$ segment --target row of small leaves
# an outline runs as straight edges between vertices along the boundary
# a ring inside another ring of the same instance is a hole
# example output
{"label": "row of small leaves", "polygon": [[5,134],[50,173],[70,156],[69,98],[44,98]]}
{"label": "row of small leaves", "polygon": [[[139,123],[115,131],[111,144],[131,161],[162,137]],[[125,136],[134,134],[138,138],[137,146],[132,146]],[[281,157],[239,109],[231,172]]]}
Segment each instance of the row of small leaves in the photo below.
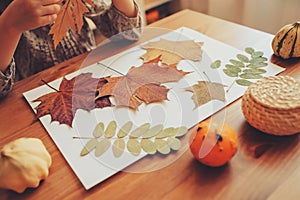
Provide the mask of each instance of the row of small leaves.
{"label": "row of small leaves", "polygon": [[130,121],[126,123],[117,131],[117,125],[116,121],[110,121],[105,130],[104,124],[101,122],[97,124],[93,132],[93,138],[90,139],[83,148],[80,154],[81,156],[85,156],[95,150],[94,155],[99,158],[102,155],[112,146],[112,151],[115,157],[119,157],[123,155],[125,148],[133,155],[138,156],[143,150],[146,154],[153,155],[158,152],[165,155],[171,153],[172,150],[176,151],[180,149],[182,145],[179,138],[185,135],[188,130],[186,127],[181,127],[175,128],[171,127],[167,128],[164,128],[163,125],[158,125],[151,127],[149,123],[146,123],[132,130],[133,125],[134,124]]}
{"label": "row of small leaves", "polygon": [[[237,54],[236,59],[230,59],[229,61],[230,63],[225,65],[225,69],[223,69],[223,71],[227,76],[236,78],[235,82],[240,85],[244,86],[248,86],[252,84],[251,79],[259,79],[264,77],[261,75],[267,72],[264,68],[269,64],[267,64],[268,58],[264,57],[264,53],[260,51],[256,51],[252,48],[248,47],[249,48],[245,48],[245,52],[249,55],[248,56],[241,54]],[[211,64],[211,68],[216,69],[220,67],[221,67],[221,60],[216,60]]]}

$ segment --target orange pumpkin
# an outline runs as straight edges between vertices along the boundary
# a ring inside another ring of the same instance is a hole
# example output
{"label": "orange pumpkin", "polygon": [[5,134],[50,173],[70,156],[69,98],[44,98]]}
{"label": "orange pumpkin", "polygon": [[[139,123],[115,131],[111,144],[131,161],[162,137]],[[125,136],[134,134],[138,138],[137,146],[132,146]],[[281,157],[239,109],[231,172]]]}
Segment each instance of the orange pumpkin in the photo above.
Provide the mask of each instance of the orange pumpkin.
{"label": "orange pumpkin", "polygon": [[209,166],[216,167],[221,166],[225,164],[236,154],[238,147],[238,140],[237,135],[233,128],[231,128],[228,124],[217,122],[211,122],[209,119],[208,121],[200,122],[197,127],[197,131],[195,137],[190,145],[190,149],[195,158],[203,164]]}

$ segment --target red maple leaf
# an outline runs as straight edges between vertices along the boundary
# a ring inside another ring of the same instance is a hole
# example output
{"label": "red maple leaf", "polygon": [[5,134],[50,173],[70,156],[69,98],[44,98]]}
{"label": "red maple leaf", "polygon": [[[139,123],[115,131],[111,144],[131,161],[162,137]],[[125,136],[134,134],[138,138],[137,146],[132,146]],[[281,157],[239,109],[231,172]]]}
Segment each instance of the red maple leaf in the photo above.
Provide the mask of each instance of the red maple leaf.
{"label": "red maple leaf", "polygon": [[70,80],[63,78],[58,91],[47,94],[38,98],[33,102],[42,102],[36,107],[37,113],[37,119],[50,113],[52,121],[57,121],[61,124],[66,124],[72,127],[72,123],[75,113],[78,109],[82,109],[88,111],[90,111],[95,108],[99,108],[108,107],[112,106],[108,96],[104,96],[95,100],[97,90],[105,85],[107,81],[103,78],[99,79],[95,78],[92,78],[91,73],[85,73],[73,78]]}
{"label": "red maple leaf", "polygon": [[145,63],[139,67],[132,67],[125,76],[117,77],[112,77],[104,78],[107,80],[107,84],[100,88],[98,96],[95,98],[99,98],[110,95],[114,97],[116,102],[116,106],[122,106],[129,107],[133,109],[137,109],[139,105],[143,102],[147,104],[155,102],[160,102],[167,99],[168,88],[162,85],[162,83],[175,82],[179,81],[187,73],[180,70],[177,70],[175,66],[160,65],[156,62],[160,59],[158,58],[151,62]]}

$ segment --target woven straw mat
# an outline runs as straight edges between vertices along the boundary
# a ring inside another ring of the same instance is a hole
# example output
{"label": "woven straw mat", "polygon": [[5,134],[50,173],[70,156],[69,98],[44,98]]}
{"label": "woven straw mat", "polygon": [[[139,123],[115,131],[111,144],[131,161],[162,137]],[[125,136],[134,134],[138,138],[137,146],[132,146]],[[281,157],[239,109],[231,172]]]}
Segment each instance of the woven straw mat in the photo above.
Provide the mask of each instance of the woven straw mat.
{"label": "woven straw mat", "polygon": [[266,77],[249,86],[242,99],[242,110],[245,117],[249,124],[261,131],[267,133],[275,135],[290,135],[300,133],[300,81],[297,80],[289,76],[269,76],[271,77]]}

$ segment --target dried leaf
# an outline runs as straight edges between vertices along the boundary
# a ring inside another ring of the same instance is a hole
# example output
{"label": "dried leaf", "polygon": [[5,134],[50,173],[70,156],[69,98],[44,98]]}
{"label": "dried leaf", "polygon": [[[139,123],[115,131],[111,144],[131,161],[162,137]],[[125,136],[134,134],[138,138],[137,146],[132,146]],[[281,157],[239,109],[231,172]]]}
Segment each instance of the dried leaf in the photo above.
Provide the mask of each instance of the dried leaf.
{"label": "dried leaf", "polygon": [[240,67],[228,64],[225,65],[225,66],[227,70],[231,71],[233,73],[238,73],[242,71],[242,69]]}
{"label": "dried leaf", "polygon": [[238,72],[231,70],[227,69],[223,69],[223,71],[227,76],[232,77],[238,77],[239,76],[239,72]]}
{"label": "dried leaf", "polygon": [[142,138],[147,139],[147,138],[151,138],[155,136],[163,129],[163,125],[157,125],[151,128],[146,132],[142,135]]}
{"label": "dried leaf", "polygon": [[231,62],[234,66],[241,67],[241,68],[245,67],[245,64],[242,62],[238,60],[230,59],[229,62]]}
{"label": "dried leaf", "polygon": [[128,140],[127,144],[127,148],[130,153],[136,156],[140,154],[141,152],[141,146],[138,140],[136,139],[131,138],[131,139]]}
{"label": "dried leaf", "polygon": [[122,139],[118,138],[118,140],[117,138],[113,144],[112,149],[114,156],[118,158],[118,157],[122,156],[123,152],[124,154],[125,147],[125,143],[124,139]]}
{"label": "dried leaf", "polygon": [[199,108],[198,107],[207,103],[212,100],[219,100],[223,102],[225,102],[226,101],[225,96],[224,85],[218,83],[203,81],[198,81],[198,83],[189,88],[185,89],[188,90],[186,91],[193,92],[193,94],[192,98],[195,104],[195,108]]}
{"label": "dried leaf", "polygon": [[250,74],[263,74],[267,72],[267,71],[263,69],[259,69],[251,68],[252,69],[247,69],[243,70],[243,73]]}
{"label": "dried leaf", "polygon": [[244,73],[240,75],[240,78],[247,79],[259,79],[263,77],[263,76],[259,74],[248,73]]}
{"label": "dried leaf", "polygon": [[167,142],[168,144],[171,149],[176,151],[180,149],[182,145],[181,146],[181,141],[179,139],[175,138],[168,138]]}
{"label": "dried leaf", "polygon": [[257,52],[253,52],[251,55],[252,58],[256,58],[261,57],[265,54],[264,53],[260,51],[255,51]]}
{"label": "dried leaf", "polygon": [[210,66],[212,69],[216,69],[220,67],[221,65],[221,60],[217,60],[213,62]]}
{"label": "dried leaf", "polygon": [[157,151],[162,154],[165,155],[169,154],[171,151],[171,149],[168,144],[167,141],[166,141],[162,139],[155,139],[155,143],[157,148]]}
{"label": "dried leaf", "polygon": [[108,150],[111,145],[111,143],[109,139],[105,138],[101,140],[101,142],[100,140],[96,146],[95,152],[95,156],[98,157],[102,155]]}
{"label": "dried leaf", "polygon": [[245,48],[245,52],[251,55],[256,51],[252,48],[250,47],[246,47],[248,48]]}
{"label": "dried leaf", "polygon": [[97,124],[93,132],[93,136],[96,138],[97,138],[101,137],[104,133],[104,124],[101,122]]}
{"label": "dried leaf", "polygon": [[92,0],[66,0],[60,11],[57,16],[57,18],[54,24],[51,28],[49,32],[49,34],[53,35],[54,46],[55,48],[58,44],[62,39],[62,38],[66,36],[69,29],[73,31],[74,32],[78,32],[79,34],[84,23],[83,18],[84,13],[88,12],[89,11],[85,4],[86,3],[91,4],[89,5],[94,6]]}
{"label": "dried leaf", "polygon": [[104,78],[108,81],[103,87],[99,89],[99,93],[97,98],[100,98],[111,95],[115,98],[116,106],[122,106],[129,107],[135,110],[137,109],[139,105],[143,102],[147,104],[155,102],[160,102],[167,99],[167,94],[169,90],[165,86],[161,86],[162,83],[175,82],[179,81],[186,73],[175,68],[164,65],[160,66],[156,63],[146,63],[139,67],[132,67],[126,75],[121,77],[116,77]]}
{"label": "dried leaf", "polygon": [[59,88],[59,91],[46,94],[34,100],[34,102],[42,102],[35,108],[37,111],[37,118],[50,114],[53,121],[57,121],[61,124],[66,124],[72,127],[72,123],[75,113],[78,109],[82,109],[88,111],[90,111],[95,108],[99,108],[108,107],[112,106],[108,96],[104,96],[99,98],[95,101],[96,88],[100,90],[106,82],[105,78],[100,79],[92,78],[91,73],[85,73],[73,78],[70,80],[63,78]]}
{"label": "dried leaf", "polygon": [[242,86],[249,86],[253,83],[252,82],[244,79],[238,79],[237,78],[236,83]]}
{"label": "dried leaf", "polygon": [[237,54],[237,58],[242,62],[247,63],[250,61],[248,57],[244,55],[240,54]]}
{"label": "dried leaf", "polygon": [[194,40],[176,41],[172,41],[163,39],[159,39],[161,40],[154,42],[150,42],[142,46],[142,48],[147,50],[147,53],[142,56],[142,59],[146,62],[153,60],[158,57],[161,57],[161,62],[168,65],[177,65],[180,61],[185,59],[195,61],[201,61],[202,56],[202,52],[201,48],[203,44],[204,43],[199,43],[192,41]]}
{"label": "dried leaf", "polygon": [[167,128],[159,132],[156,136],[157,139],[160,139],[170,137],[176,135],[176,129],[172,127],[168,127],[170,128]]}
{"label": "dried leaf", "polygon": [[131,132],[130,137],[131,138],[137,138],[139,137],[149,130],[150,126],[150,123],[146,123],[137,128],[133,131]]}
{"label": "dried leaf", "polygon": [[156,153],[156,148],[157,148],[156,144],[149,139],[142,139],[141,142],[141,146],[144,151],[148,154],[153,155]]}
{"label": "dried leaf", "polygon": [[88,154],[93,150],[95,149],[97,144],[98,144],[98,140],[94,138],[90,140],[86,143],[86,144],[82,150],[80,154],[80,156],[84,156]]}
{"label": "dried leaf", "polygon": [[176,128],[175,131],[176,135],[174,136],[178,137],[181,137],[185,135],[187,133],[188,129],[187,127],[178,127],[180,128]]}
{"label": "dried leaf", "polygon": [[127,136],[131,129],[133,125],[134,124],[130,121],[129,121],[123,125],[119,131],[117,135],[118,138],[122,138]]}
{"label": "dried leaf", "polygon": [[116,121],[111,121],[108,125],[106,129],[104,134],[106,138],[111,138],[115,135],[117,126]]}

